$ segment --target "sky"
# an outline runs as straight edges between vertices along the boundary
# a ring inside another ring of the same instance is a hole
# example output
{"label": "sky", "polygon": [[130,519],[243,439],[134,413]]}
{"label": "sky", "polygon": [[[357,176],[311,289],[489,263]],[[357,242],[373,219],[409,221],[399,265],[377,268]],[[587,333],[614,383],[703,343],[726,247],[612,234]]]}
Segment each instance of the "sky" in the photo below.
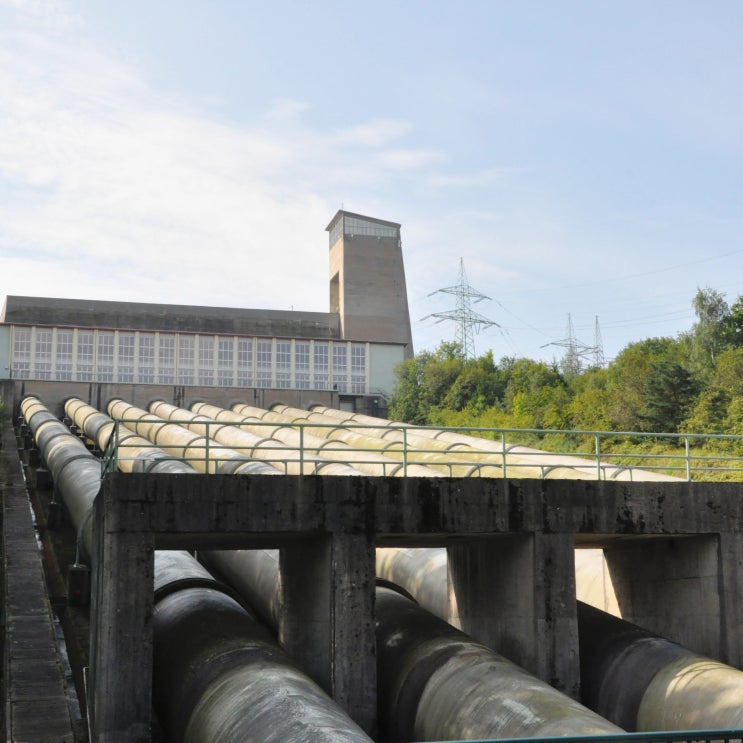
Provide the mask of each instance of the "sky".
{"label": "sky", "polygon": [[455,309],[455,297],[437,290],[458,284],[461,259],[470,286],[487,297],[471,307],[495,324],[474,334],[476,353],[552,360],[564,355],[569,319],[578,345],[595,346],[597,322],[606,360],[634,341],[688,331],[695,320],[691,301],[699,288],[714,288],[733,303],[743,292],[743,2],[669,0],[378,0],[374,2],[214,0],[0,0],[0,295],[25,295],[317,311],[328,311],[328,224],[339,208],[400,223],[415,351],[432,350],[455,337],[456,324],[429,316]]}

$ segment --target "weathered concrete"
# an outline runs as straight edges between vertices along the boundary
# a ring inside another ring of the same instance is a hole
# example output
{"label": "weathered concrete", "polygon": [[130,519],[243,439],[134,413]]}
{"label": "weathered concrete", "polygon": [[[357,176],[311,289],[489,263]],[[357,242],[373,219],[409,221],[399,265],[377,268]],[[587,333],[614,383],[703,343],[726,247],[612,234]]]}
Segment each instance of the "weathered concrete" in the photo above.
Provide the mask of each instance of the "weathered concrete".
{"label": "weathered concrete", "polygon": [[[693,582],[711,587],[710,570],[725,591],[709,616],[698,617],[704,642],[718,648],[721,661],[741,666],[740,622],[743,593],[740,588],[742,498],[739,484],[573,482],[344,477],[139,475],[115,473],[107,476],[96,504],[98,570],[94,577],[94,609],[98,629],[93,642],[93,690],[97,730],[145,730],[149,719],[150,685],[142,682],[149,665],[151,591],[151,551],[155,548],[282,548],[281,571],[284,612],[282,637],[302,663],[367,730],[375,716],[373,684],[373,545],[447,545],[453,556],[453,589],[460,623],[479,639],[506,644],[525,666],[562,690],[575,695],[579,683],[573,549],[576,542],[588,542],[621,550],[648,549],[657,539],[656,556],[670,549],[668,540],[675,538],[674,550],[697,544],[696,555],[684,560],[684,574],[701,567]],[[662,615],[650,602],[667,598],[670,590],[644,589],[647,614]],[[664,587],[663,568],[657,567],[654,585]],[[300,616],[298,606],[309,599],[309,615]],[[722,545],[714,562],[710,544]],[[120,662],[116,675],[106,669]]]}
{"label": "weathered concrete", "polygon": [[[339,210],[326,229],[330,232],[329,274],[330,282],[330,311],[339,315],[342,337],[348,339],[405,344],[405,357],[413,356],[413,349],[399,224]],[[353,230],[350,223],[363,224],[370,232],[379,227],[379,234],[360,234],[362,230]]]}
{"label": "weathered concrete", "polygon": [[3,615],[5,628],[4,671],[5,713],[5,738],[10,741],[33,741],[39,743],[73,742],[75,724],[68,696],[64,665],[60,653],[29,502],[16,446],[16,438],[10,423],[1,424],[0,447],[0,491],[2,495],[2,534],[4,553],[4,588]]}
{"label": "weathered concrete", "polygon": [[298,541],[281,549],[279,568],[282,608],[279,626],[279,641],[301,668],[334,698],[342,703],[351,717],[367,731],[374,730],[376,715],[376,667],[374,654],[366,652],[374,643],[374,618],[373,601],[375,576],[373,543],[370,534],[336,533],[332,536]]}
{"label": "weathered concrete", "polygon": [[572,535],[533,533],[451,545],[448,549],[450,608],[449,621],[489,647],[494,648],[516,663],[575,698],[579,696],[580,685],[577,648],[577,628]]}
{"label": "weathered concrete", "polygon": [[[332,477],[341,486],[324,491],[328,478],[215,476],[196,478],[190,476],[128,475],[115,474],[106,477],[96,505],[95,549],[100,567],[94,568],[92,605],[96,630],[92,639],[91,713],[94,734],[104,742],[122,736],[135,741],[148,733],[151,698],[151,668],[152,552],[153,548],[284,546],[288,552],[281,575],[287,591],[286,635],[302,621],[291,595],[316,593],[313,626],[308,631],[314,646],[293,642],[302,663],[321,679],[337,701],[365,728],[373,729],[376,717],[373,608],[374,567],[371,532],[366,529],[370,504],[351,485],[356,478]],[[298,534],[320,537],[319,541],[302,555]]]}
{"label": "weathered concrete", "polygon": [[674,641],[701,654],[716,658],[721,656],[720,605],[718,550],[718,535],[704,535],[684,538],[625,541],[605,548],[604,553],[622,618]]}

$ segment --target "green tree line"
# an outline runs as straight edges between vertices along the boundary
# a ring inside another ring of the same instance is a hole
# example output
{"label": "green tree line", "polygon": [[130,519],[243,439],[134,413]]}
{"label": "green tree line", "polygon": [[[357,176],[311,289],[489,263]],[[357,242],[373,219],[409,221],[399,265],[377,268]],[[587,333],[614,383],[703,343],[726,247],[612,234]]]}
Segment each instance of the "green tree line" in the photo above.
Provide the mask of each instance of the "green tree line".
{"label": "green tree line", "polygon": [[743,435],[743,294],[730,306],[720,292],[708,288],[699,289],[692,302],[697,320],[690,329],[676,337],[650,338],[627,345],[606,368],[576,369],[572,359],[549,363],[522,358],[505,357],[496,362],[491,351],[476,359],[464,359],[458,344],[444,342],[434,352],[425,351],[401,363],[396,370],[397,383],[390,401],[390,418],[423,425],[575,430],[630,431],[666,433],[726,433]]}

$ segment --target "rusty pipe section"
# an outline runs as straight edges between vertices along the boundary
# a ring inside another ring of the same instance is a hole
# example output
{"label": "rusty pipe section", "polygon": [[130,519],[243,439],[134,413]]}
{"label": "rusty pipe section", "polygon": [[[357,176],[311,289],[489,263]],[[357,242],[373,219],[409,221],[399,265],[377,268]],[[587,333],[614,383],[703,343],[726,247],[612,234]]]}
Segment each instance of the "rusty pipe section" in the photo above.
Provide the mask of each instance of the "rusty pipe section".
{"label": "rusty pipe section", "polygon": [[[615,734],[622,730],[470,638],[395,591],[379,586],[376,592],[376,608],[379,720],[383,741],[395,741]],[[202,559],[250,602],[265,621],[276,627],[279,621],[278,550],[218,551],[202,553]]]}
{"label": "rusty pipe section", "polygon": [[[585,703],[603,717],[630,731],[713,729],[737,729],[743,726],[743,672],[719,662],[699,655],[675,643],[578,601],[578,615],[582,689]],[[448,613],[446,549],[411,549],[377,548],[377,575],[408,590],[424,606],[442,618]]]}
{"label": "rusty pipe section", "polygon": [[[343,441],[321,436],[316,428],[312,427],[299,431],[295,426],[295,420],[289,416],[238,403],[233,406],[232,411],[203,403],[194,403],[191,407],[192,411],[199,412],[215,419],[240,423],[241,430],[247,430],[257,435],[262,433],[282,442],[286,445],[297,450],[301,449],[307,452],[313,457],[318,457],[336,462],[343,461],[366,475],[387,476],[414,476],[439,477],[442,473],[419,465],[410,465],[406,468],[398,459],[386,456],[375,447],[363,447],[367,450],[361,450],[360,445],[354,446]],[[275,423],[275,426],[267,426],[266,423]]]}
{"label": "rusty pipe section", "polygon": [[108,412],[111,418],[128,421],[123,424],[130,430],[140,435],[169,454],[189,463],[193,468],[203,473],[236,474],[279,474],[279,471],[267,463],[254,460],[249,454],[233,450],[214,442],[211,438],[195,433],[187,428],[159,417],[119,399],[113,399],[108,404]]}
{"label": "rusty pipe section", "polygon": [[182,421],[183,428],[206,437],[206,432],[227,451],[242,451],[252,458],[260,459],[265,466],[270,466],[288,474],[361,475],[359,471],[342,462],[332,462],[311,456],[305,456],[297,450],[272,437],[270,431],[255,432],[245,431],[238,425],[229,425],[225,422],[216,423],[209,416],[176,407],[160,400],[149,405],[151,412],[166,419]]}

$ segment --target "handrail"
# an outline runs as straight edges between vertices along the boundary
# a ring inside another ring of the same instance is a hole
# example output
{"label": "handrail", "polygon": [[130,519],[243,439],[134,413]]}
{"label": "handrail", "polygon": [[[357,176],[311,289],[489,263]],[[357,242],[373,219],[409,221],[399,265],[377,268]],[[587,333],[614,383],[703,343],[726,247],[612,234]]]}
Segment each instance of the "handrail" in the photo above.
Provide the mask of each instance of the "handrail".
{"label": "handrail", "polygon": [[[502,477],[543,477],[557,468],[577,469],[587,479],[611,479],[627,471],[630,479],[636,479],[640,472],[649,472],[687,481],[725,477],[743,482],[743,436],[724,434],[665,434],[627,431],[621,432],[580,430],[497,428],[415,426],[390,423],[386,428],[402,432],[398,448],[384,448],[385,454],[400,457],[405,474],[413,461],[447,469],[450,476],[454,466],[470,465],[479,476],[483,466],[499,468]],[[482,446],[474,445],[464,449],[457,447],[446,460],[447,453],[438,448],[410,444],[410,435],[429,431],[467,434],[482,440]],[[328,427],[325,423],[295,422],[282,425],[300,431],[299,461],[303,471],[308,457],[314,459],[338,452],[338,458],[330,457],[328,461],[345,462],[344,456],[349,450],[349,444],[333,446],[332,441],[320,451],[306,443],[305,433]],[[592,451],[554,452],[506,442],[527,437],[543,439],[552,436],[593,439]],[[117,468],[121,452],[126,450],[126,441],[121,441],[120,426],[139,421],[135,418],[117,418],[102,463],[103,473]],[[681,452],[664,452],[621,450],[621,439],[669,442]],[[245,422],[199,421],[205,428],[205,444],[189,447],[195,450],[203,449],[208,472],[212,460],[210,444],[210,426],[245,426]],[[701,451],[699,446],[708,443],[731,442],[741,454],[730,454]],[[373,455],[379,455],[380,448],[352,446],[353,452],[370,454],[368,462],[374,461]],[[356,433],[380,427],[352,422],[343,425]],[[251,421],[250,427],[278,427],[276,422]],[[281,461],[287,445],[276,442],[276,460]],[[193,421],[171,419],[169,423],[187,426]],[[424,462],[420,455],[436,455],[436,462]],[[613,444],[611,452],[605,444],[610,439]]]}
{"label": "handrail", "polygon": [[[719,730],[694,730],[628,733],[611,735],[549,737],[483,739],[467,741],[469,743],[522,743],[526,740],[530,743],[703,743],[721,742],[729,743],[740,742],[743,738],[743,729],[721,729]],[[448,740],[440,743],[465,743],[458,740]]]}

